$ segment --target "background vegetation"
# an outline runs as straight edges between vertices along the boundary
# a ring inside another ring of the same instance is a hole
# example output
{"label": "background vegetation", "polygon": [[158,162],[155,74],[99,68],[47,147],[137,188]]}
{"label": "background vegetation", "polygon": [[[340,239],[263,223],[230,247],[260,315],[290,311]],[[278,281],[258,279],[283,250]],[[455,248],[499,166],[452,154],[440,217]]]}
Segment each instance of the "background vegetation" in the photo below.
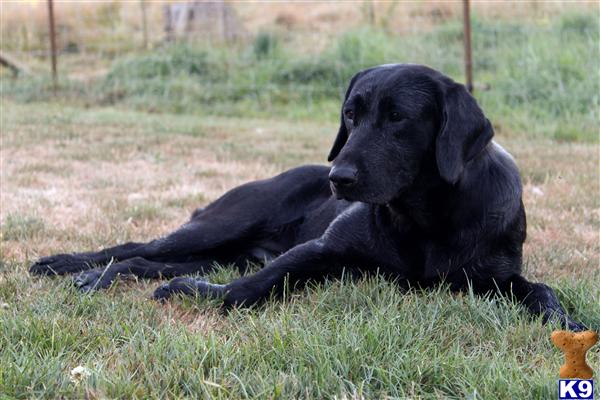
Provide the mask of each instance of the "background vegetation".
{"label": "background vegetation", "polygon": [[[331,25],[339,26],[340,22],[333,17],[353,9],[358,11],[343,30],[322,33],[317,42],[297,25],[302,9],[280,10],[270,25],[255,23],[257,10],[241,7],[242,16],[256,32],[227,45],[206,38],[189,43],[167,44],[157,40],[150,51],[133,50],[136,44],[121,25],[131,28],[132,20],[117,26],[115,21],[138,10],[114,2],[96,9],[96,14],[66,15],[62,60],[64,73],[59,96],[90,106],[115,105],[155,112],[191,113],[205,115],[243,116],[330,121],[335,120],[340,97],[350,77],[359,70],[382,63],[409,62],[429,65],[461,81],[463,76],[462,24],[456,12],[460,7],[431,3],[411,10],[412,18],[399,20],[412,30],[400,30],[394,23],[403,7],[381,4],[376,9],[379,17],[365,24],[365,9],[356,5],[333,12]],[[557,10],[551,7],[530,9],[531,4],[525,2],[521,7],[530,13],[517,19],[519,7],[508,17],[506,7],[480,6],[473,11],[473,49],[478,99],[503,133],[542,136],[568,141],[598,141],[597,126],[600,86],[598,67],[600,33],[598,8],[581,5]],[[35,79],[3,82],[2,94],[21,101],[49,100],[53,94],[46,74],[42,73]],[[37,24],[19,36],[12,30],[4,30],[5,44],[11,51],[34,51],[45,44]],[[94,39],[70,31],[86,32],[74,23],[95,22],[96,29],[112,27],[112,32],[101,31],[105,36]],[[106,47],[106,41],[121,47]]]}
{"label": "background vegetation", "polygon": [[[105,292],[81,296],[66,279],[34,279],[25,272],[35,258],[52,253],[96,249],[125,241],[149,240],[179,226],[194,208],[209,203],[226,190],[248,180],[263,178],[302,163],[323,163],[335,132],[341,96],[350,76],[363,67],[390,62],[423,62],[462,81],[462,30],[459,3],[377,3],[373,17],[365,4],[312,5],[236,6],[248,35],[232,44],[209,41],[163,44],[159,24],[150,33],[150,49],[140,49],[136,10],[121,2],[74,8],[57,5],[62,24],[59,88],[55,94],[48,76],[42,13],[31,13],[32,8],[2,3],[2,50],[16,55],[30,67],[32,75],[15,79],[2,71],[0,122],[0,398],[170,398],[193,397],[238,398],[554,398],[561,355],[548,340],[555,325],[543,326],[508,299],[452,294],[443,286],[432,292],[413,290],[403,293],[383,279],[332,282],[316,285],[259,308],[223,314],[216,304],[196,299],[177,299],[164,306],[147,299],[159,281],[121,281]],[[524,199],[528,215],[528,240],[525,246],[525,275],[551,284],[574,317],[600,330],[600,180],[598,168],[599,24],[598,5],[524,2],[519,6],[481,3],[474,8],[473,35],[476,96],[496,128],[497,140],[516,156],[524,181]],[[70,371],[80,364],[92,374],[81,382],[71,381]],[[207,279],[224,283],[236,276],[225,266]],[[591,366],[600,371],[599,347],[589,355]],[[150,22],[159,20],[160,8],[149,7]]]}

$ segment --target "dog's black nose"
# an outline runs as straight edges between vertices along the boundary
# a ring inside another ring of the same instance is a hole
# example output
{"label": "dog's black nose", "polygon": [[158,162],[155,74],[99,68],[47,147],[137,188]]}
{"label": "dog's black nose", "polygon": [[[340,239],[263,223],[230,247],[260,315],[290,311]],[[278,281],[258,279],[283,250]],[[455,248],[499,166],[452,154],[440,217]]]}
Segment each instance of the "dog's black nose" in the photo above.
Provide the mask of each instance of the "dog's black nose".
{"label": "dog's black nose", "polygon": [[330,172],[329,176],[329,180],[337,186],[351,186],[357,182],[357,170],[353,168],[349,167],[334,167]]}

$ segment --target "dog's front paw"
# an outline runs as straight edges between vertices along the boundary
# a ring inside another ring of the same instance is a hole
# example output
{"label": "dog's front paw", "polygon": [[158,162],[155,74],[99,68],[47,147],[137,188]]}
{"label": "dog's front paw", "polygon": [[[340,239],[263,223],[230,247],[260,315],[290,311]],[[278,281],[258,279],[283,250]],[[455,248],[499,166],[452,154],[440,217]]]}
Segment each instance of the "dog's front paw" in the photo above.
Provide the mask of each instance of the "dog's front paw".
{"label": "dog's front paw", "polygon": [[95,270],[86,271],[81,273],[73,278],[73,283],[81,292],[86,293],[96,290],[108,288],[114,280],[104,269],[93,269]]}
{"label": "dog's front paw", "polygon": [[567,317],[567,318],[564,324],[563,324],[565,328],[571,331],[576,332],[580,332],[588,330],[588,328],[584,325],[571,319],[571,318]]}
{"label": "dog's front paw", "polygon": [[167,283],[160,286],[154,291],[152,298],[161,301],[165,301],[176,294],[193,295],[209,298],[218,297],[225,294],[225,285],[212,284],[205,281],[187,277],[182,277],[173,279]]}
{"label": "dog's front paw", "polygon": [[84,259],[83,257],[72,254],[59,254],[41,258],[30,267],[29,272],[34,275],[60,275],[82,271],[89,268],[88,260]]}

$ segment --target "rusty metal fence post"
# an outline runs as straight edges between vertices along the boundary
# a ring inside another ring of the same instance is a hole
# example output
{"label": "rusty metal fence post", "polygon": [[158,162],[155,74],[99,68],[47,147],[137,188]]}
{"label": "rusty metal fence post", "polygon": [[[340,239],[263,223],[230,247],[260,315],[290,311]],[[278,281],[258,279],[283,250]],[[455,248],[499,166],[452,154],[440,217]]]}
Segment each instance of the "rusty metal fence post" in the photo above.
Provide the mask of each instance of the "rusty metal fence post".
{"label": "rusty metal fence post", "polygon": [[145,0],[140,0],[139,2],[141,13],[142,24],[143,46],[144,49],[147,49],[149,44],[148,39],[147,16],[146,4]]}
{"label": "rusty metal fence post", "polygon": [[56,45],[55,28],[54,13],[53,4],[53,0],[47,0],[48,7],[49,29],[49,35],[51,50],[51,62],[53,82],[53,87],[56,92],[57,86],[57,62]]}
{"label": "rusty metal fence post", "polygon": [[470,7],[469,0],[463,0],[463,13],[464,35],[464,59],[466,79],[466,86],[469,92],[473,94],[473,88],[472,58],[471,37],[471,30],[470,11]]}

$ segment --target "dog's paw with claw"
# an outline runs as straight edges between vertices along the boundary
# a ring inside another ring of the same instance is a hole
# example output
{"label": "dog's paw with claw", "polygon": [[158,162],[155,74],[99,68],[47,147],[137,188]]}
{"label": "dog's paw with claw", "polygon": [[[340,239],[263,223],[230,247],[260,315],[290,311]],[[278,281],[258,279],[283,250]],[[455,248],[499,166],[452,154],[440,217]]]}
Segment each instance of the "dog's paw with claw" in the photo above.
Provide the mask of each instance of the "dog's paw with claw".
{"label": "dog's paw with claw", "polygon": [[582,332],[588,330],[588,328],[584,325],[580,323],[569,318],[567,318],[567,319],[563,325],[565,328],[573,332]]}
{"label": "dog's paw with claw", "polygon": [[176,294],[181,294],[211,298],[219,297],[224,295],[226,290],[226,285],[212,284],[208,282],[188,277],[182,277],[180,278],[176,278],[158,287],[154,292],[152,298],[161,301],[165,301]]}
{"label": "dog's paw with claw", "polygon": [[86,271],[81,273],[73,278],[73,283],[81,292],[86,293],[96,290],[108,288],[110,286],[114,279],[110,276],[102,269],[100,270],[96,269],[94,270]]}
{"label": "dog's paw with claw", "polygon": [[59,254],[47,257],[43,257],[38,260],[30,267],[29,272],[33,275],[61,275],[81,271],[89,268],[89,261],[83,257],[73,254]]}

